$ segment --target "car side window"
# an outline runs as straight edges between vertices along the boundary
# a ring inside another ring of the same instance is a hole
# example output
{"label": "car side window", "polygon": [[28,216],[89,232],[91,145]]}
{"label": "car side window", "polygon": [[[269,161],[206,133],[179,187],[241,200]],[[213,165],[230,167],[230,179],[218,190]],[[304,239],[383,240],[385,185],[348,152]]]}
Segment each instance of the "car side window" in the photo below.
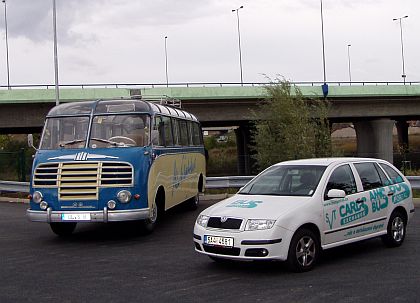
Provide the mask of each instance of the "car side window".
{"label": "car side window", "polygon": [[394,169],[390,166],[386,164],[382,163],[380,163],[380,165],[385,171],[388,175],[390,179],[390,184],[394,184],[403,182],[403,179],[399,173]]}
{"label": "car side window", "polygon": [[363,188],[366,191],[384,186],[385,185],[381,179],[379,174],[376,168],[375,169],[375,164],[371,162],[368,162],[364,163],[358,163],[354,164],[355,167],[359,175],[362,182]]}
{"label": "car side window", "polygon": [[354,177],[350,166],[346,164],[339,167],[334,170],[329,179],[327,185],[324,195],[325,196],[325,200],[328,199],[327,194],[329,190],[334,189],[344,190],[347,195],[356,193],[357,189]]}

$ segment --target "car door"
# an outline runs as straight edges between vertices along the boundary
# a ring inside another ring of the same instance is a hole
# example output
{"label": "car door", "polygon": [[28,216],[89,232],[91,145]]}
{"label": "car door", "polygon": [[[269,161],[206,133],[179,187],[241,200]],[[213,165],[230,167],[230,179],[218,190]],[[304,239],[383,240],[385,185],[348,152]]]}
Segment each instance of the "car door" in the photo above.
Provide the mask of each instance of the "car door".
{"label": "car door", "polygon": [[[367,202],[367,194],[363,192],[360,184],[354,176],[354,168],[349,164],[345,164],[335,168],[331,173],[325,186],[323,206],[324,212],[324,245],[332,244],[338,242],[348,240],[358,236],[356,232],[359,225],[363,223],[369,213]],[[330,199],[327,195],[330,189],[343,190],[347,195],[343,198],[336,198]]]}
{"label": "car door", "polygon": [[389,182],[388,178],[376,162],[362,162],[353,164],[360,178],[362,184],[363,190],[366,194],[369,207],[369,214],[365,227],[364,225],[365,232],[361,233],[363,235],[369,233],[374,233],[386,229],[386,220],[388,212],[388,207],[391,201],[393,193],[388,186]]}

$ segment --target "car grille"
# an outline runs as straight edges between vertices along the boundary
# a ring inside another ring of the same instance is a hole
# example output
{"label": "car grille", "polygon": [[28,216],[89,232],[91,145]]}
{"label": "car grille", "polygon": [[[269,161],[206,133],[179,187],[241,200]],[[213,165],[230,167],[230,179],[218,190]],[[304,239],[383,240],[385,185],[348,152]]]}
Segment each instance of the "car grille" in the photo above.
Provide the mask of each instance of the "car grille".
{"label": "car grille", "polygon": [[65,162],[63,163],[52,163],[40,164],[35,170],[33,181],[33,187],[47,187],[58,188],[58,196],[60,200],[94,200],[98,199],[99,187],[133,186],[133,168],[129,163],[119,162]]}
{"label": "car grille", "polygon": [[222,217],[210,217],[210,219],[208,221],[207,227],[225,229],[240,229],[240,227],[242,223],[242,219],[232,218],[228,218],[222,222]]}
{"label": "car grille", "polygon": [[225,247],[211,246],[203,244],[203,248],[205,252],[217,254],[221,255],[238,256],[240,255],[240,248],[232,247],[227,248]]}

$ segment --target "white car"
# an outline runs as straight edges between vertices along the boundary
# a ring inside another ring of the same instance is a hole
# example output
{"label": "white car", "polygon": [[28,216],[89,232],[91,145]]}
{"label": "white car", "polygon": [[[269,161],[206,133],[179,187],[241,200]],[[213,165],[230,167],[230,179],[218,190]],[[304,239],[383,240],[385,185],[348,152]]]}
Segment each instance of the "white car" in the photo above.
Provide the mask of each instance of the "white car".
{"label": "white car", "polygon": [[406,178],[393,166],[384,160],[364,158],[326,158],[289,161],[276,164],[262,172],[242,188],[236,195],[217,203],[201,212],[195,223],[193,238],[196,251],[207,255],[215,261],[222,261],[227,259],[242,260],[278,260],[287,261],[291,269],[298,272],[310,270],[316,263],[322,250],[374,237],[381,236],[386,245],[392,247],[400,246],[403,242],[406,234],[406,226],[414,214],[411,186]]}

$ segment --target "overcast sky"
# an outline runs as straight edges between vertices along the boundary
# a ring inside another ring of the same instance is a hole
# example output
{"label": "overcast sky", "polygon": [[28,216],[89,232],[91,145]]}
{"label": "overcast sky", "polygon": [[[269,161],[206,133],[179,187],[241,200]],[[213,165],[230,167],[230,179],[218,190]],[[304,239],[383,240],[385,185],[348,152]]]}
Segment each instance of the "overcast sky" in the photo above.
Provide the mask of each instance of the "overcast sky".
{"label": "overcast sky", "polygon": [[[320,0],[88,0],[57,0],[57,18],[59,73],[59,84],[117,83],[165,83],[165,35],[167,39],[169,82],[240,82],[237,18],[232,9],[244,6],[239,12],[242,49],[243,77],[244,82],[266,82],[266,76],[274,78],[279,74],[292,81],[323,81]],[[391,19],[409,15],[403,22],[404,46],[407,81],[420,81],[420,0],[323,0],[327,81],[349,81],[347,45],[350,44],[351,72],[353,81],[400,81],[402,72],[400,33],[399,23]],[[52,0],[7,0],[7,10],[10,76],[11,84],[54,84],[52,12]],[[7,84],[4,14],[0,14],[0,85]]]}

